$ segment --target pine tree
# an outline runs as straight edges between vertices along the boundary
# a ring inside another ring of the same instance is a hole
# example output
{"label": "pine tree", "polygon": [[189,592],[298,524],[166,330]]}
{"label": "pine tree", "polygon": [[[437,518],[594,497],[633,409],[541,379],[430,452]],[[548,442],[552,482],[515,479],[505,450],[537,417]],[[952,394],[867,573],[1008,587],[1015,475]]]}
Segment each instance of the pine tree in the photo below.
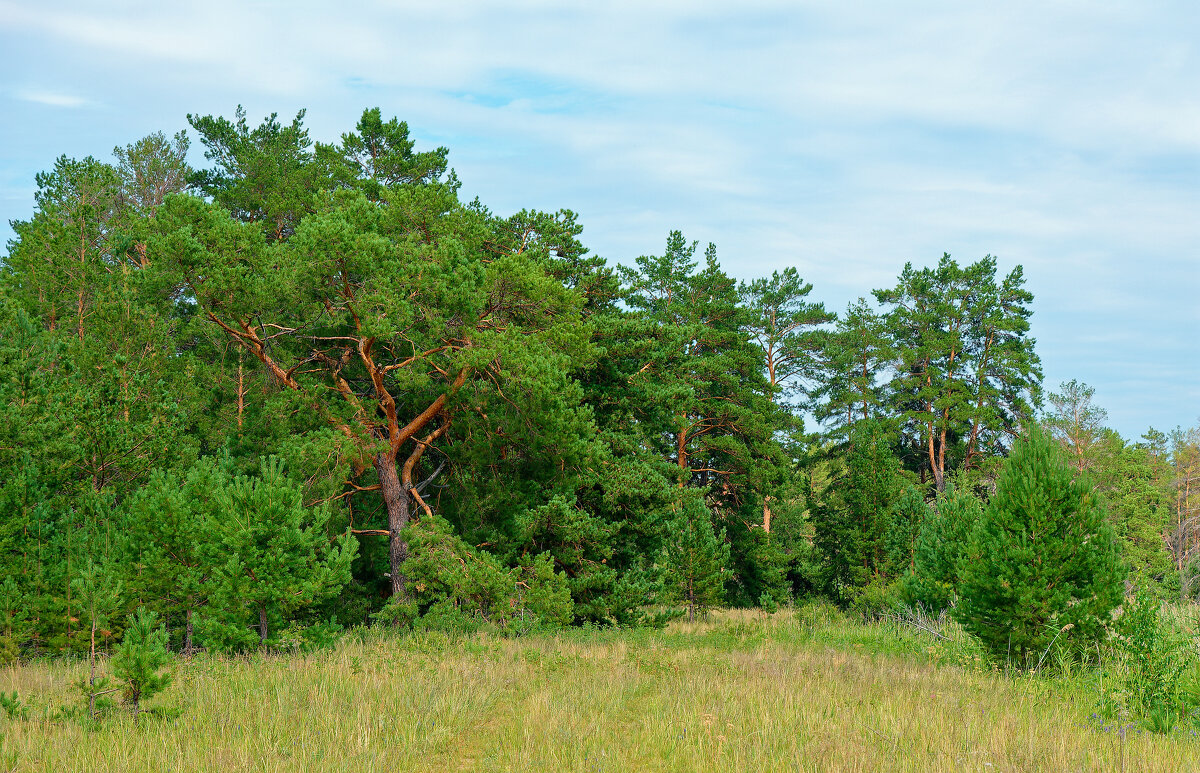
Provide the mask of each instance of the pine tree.
{"label": "pine tree", "polygon": [[909,485],[902,492],[891,508],[885,539],[887,560],[886,571],[889,578],[898,578],[911,569],[914,561],[915,544],[925,522],[929,516],[929,509],[923,497],[915,486]]}
{"label": "pine tree", "polygon": [[219,539],[219,526],[222,514],[217,507],[216,492],[228,483],[228,474],[213,457],[200,459],[183,475],[157,470],[146,485],[131,498],[125,509],[126,550],[130,567],[129,589],[166,615],[183,613],[183,652],[190,655],[194,648],[194,618],[207,602],[211,589],[209,582],[216,569],[208,559]]}
{"label": "pine tree", "polygon": [[887,533],[893,507],[902,492],[897,461],[889,448],[887,426],[877,421],[867,421],[855,426],[845,458],[845,469],[823,492],[809,494],[815,542],[823,557],[823,578],[827,589],[838,602],[847,603],[875,578],[886,573],[888,561]]}
{"label": "pine tree", "polygon": [[622,267],[621,274],[627,288],[625,300],[646,326],[637,341],[644,364],[630,381],[643,389],[635,397],[640,420],[650,425],[647,440],[658,446],[657,450],[677,466],[680,485],[706,489],[709,505],[729,510],[746,497],[746,490],[784,460],[774,434],[783,422],[783,411],[771,402],[772,388],[763,374],[762,353],[751,341],[747,326],[753,323],[753,316],[738,304],[737,284],[719,267],[715,245],[708,244],[701,269],[696,259],[697,242],[688,243],[679,231],[671,232],[663,256],[641,256],[636,261],[637,269]]}
{"label": "pine tree", "polygon": [[[215,166],[192,179],[213,201],[187,196],[170,196],[155,216],[147,244],[153,261],[195,302],[196,335],[216,335],[238,348],[247,362],[256,362],[280,394],[272,409],[273,422],[306,422],[307,441],[324,425],[327,457],[338,456],[350,486],[344,498],[381,495],[386,512],[385,527],[360,529],[358,533],[389,537],[387,561],[393,595],[403,596],[406,546],[399,536],[413,515],[433,513],[422,493],[461,424],[494,415],[493,406],[518,405],[521,392],[557,393],[565,403],[579,396],[567,379],[571,363],[589,355],[590,331],[581,323],[582,298],[548,271],[556,267],[548,249],[568,230],[569,217],[528,217],[519,239],[511,240],[511,223],[492,216],[482,205],[459,202],[457,179],[446,171],[443,150],[414,154],[405,125],[365,112],[357,134],[343,136],[342,146],[313,148],[300,114],[287,126],[272,117],[253,129],[240,109],[234,121],[206,116],[191,118]],[[488,428],[508,435],[510,422]],[[514,421],[534,424],[526,413]]]}
{"label": "pine tree", "polygon": [[212,493],[221,516],[218,539],[206,546],[204,562],[212,567],[212,602],[206,611],[210,633],[233,649],[248,645],[247,622],[257,629],[259,646],[268,646],[272,619],[279,621],[292,612],[335,594],[350,578],[350,564],[357,551],[357,543],[348,532],[331,544],[324,530],[330,514],[327,507],[305,508],[301,489],[285,477],[281,461],[273,457],[263,460],[260,477],[238,476]]}
{"label": "pine tree", "polygon": [[1179,426],[1169,433],[1170,444],[1172,517],[1171,544],[1177,568],[1180,574],[1181,596],[1187,599],[1195,599],[1197,595],[1197,553],[1200,548],[1200,473],[1200,425],[1186,430]]}
{"label": "pine tree", "polygon": [[894,408],[904,422],[909,444],[921,454],[921,470],[932,477],[938,491],[944,488],[948,471],[974,465],[986,450],[999,451],[1040,401],[1041,364],[1028,337],[1031,295],[1023,287],[1023,273],[1020,266],[996,283],[996,259],[990,256],[962,268],[946,254],[935,268],[915,269],[907,263],[895,288],[873,292],[879,302],[890,307],[885,319],[897,357],[896,374],[888,386]]}
{"label": "pine tree", "polygon": [[683,602],[687,608],[689,621],[694,621],[697,614],[724,601],[724,587],[730,555],[729,547],[726,543],[724,530],[717,532],[713,527],[712,516],[700,497],[689,492],[682,496],[680,505],[672,522],[664,559],[665,600]]}
{"label": "pine tree", "polygon": [[1116,539],[1089,481],[1075,478],[1055,444],[1044,432],[1034,426],[1027,439],[1018,442],[999,476],[996,493],[991,499],[973,539],[962,580],[962,602],[955,612],[968,631],[978,636],[992,653],[1028,667],[1056,641],[1086,646],[1102,636],[1116,606],[1121,602],[1126,569],[1119,559]]}
{"label": "pine tree", "polygon": [[884,320],[875,312],[863,297],[851,304],[824,341],[822,382],[816,391],[817,404],[815,410],[816,418],[827,427],[827,437],[845,444],[859,422],[882,418],[886,411],[883,386],[880,382],[894,355]]}
{"label": "pine tree", "polygon": [[[35,607],[39,601],[37,582],[43,574],[40,558],[42,541],[48,507],[46,489],[39,485],[39,475],[26,451],[21,457],[0,468],[0,477],[6,478],[0,485],[0,576],[5,577],[0,587],[0,665],[16,658],[20,650],[35,634],[37,611]],[[6,418],[0,411],[0,424]]]}
{"label": "pine tree", "polygon": [[[152,217],[168,195],[181,192],[186,189],[192,171],[186,161],[190,142],[185,132],[178,132],[170,139],[159,130],[126,147],[115,147],[113,153],[117,161],[116,169],[120,182],[120,202],[140,215]],[[146,265],[144,245],[138,252],[142,265]]]}
{"label": "pine tree", "polygon": [[781,272],[773,272],[771,277],[758,279],[740,285],[741,304],[749,311],[746,327],[762,351],[763,363],[773,399],[778,401],[781,396],[808,394],[817,382],[821,370],[820,355],[824,338],[817,326],[832,321],[836,316],[826,311],[823,304],[810,302],[807,298],[813,284],[803,282],[796,268],[788,268]]}
{"label": "pine tree", "polygon": [[408,124],[395,118],[384,122],[380,108],[365,109],[356,127],[357,133],[342,134],[342,146],[316,144],[316,160],[327,166],[332,177],[346,187],[359,187],[371,201],[380,201],[388,188],[402,185],[426,183],[440,179],[446,171],[448,148],[440,147],[432,151],[414,152],[415,142],[410,138]]}
{"label": "pine tree", "polygon": [[89,674],[85,689],[89,703],[89,714],[95,716],[97,707],[96,698],[100,693],[96,687],[104,687],[96,678],[96,637],[120,604],[121,583],[110,568],[98,565],[89,557],[85,567],[72,583],[80,605],[90,627]]}
{"label": "pine tree", "polygon": [[312,211],[313,195],[328,185],[320,166],[312,162],[312,142],[302,122],[306,111],[300,110],[289,126],[281,124],[274,113],[252,130],[247,120],[245,111],[239,104],[233,122],[223,117],[188,115],[188,121],[197,132],[206,148],[205,157],[217,164],[214,168],[193,172],[189,181],[240,220],[259,224],[268,239],[282,241],[291,236],[302,217]]}
{"label": "pine tree", "polygon": [[950,483],[938,497],[935,506],[922,524],[913,547],[912,569],[904,577],[903,593],[908,603],[917,604],[931,611],[938,612],[950,606],[958,592],[963,558],[967,553],[975,530],[982,516],[982,505],[974,496]]}
{"label": "pine tree", "polygon": [[17,660],[19,656],[19,645],[26,622],[28,598],[11,574],[0,585],[0,666],[5,666]]}
{"label": "pine tree", "polygon": [[1096,447],[1101,440],[1107,415],[1107,410],[1091,403],[1096,391],[1093,387],[1073,379],[1060,384],[1061,393],[1048,394],[1050,408],[1045,417],[1045,425],[1068,453],[1073,469],[1079,473],[1091,470],[1096,464]]}
{"label": "pine tree", "polygon": [[141,702],[154,696],[171,683],[170,675],[158,673],[169,661],[166,628],[159,624],[159,616],[143,607],[128,616],[124,636],[111,661],[113,672],[125,684],[123,695],[125,702],[131,706],[136,720],[140,710]]}
{"label": "pine tree", "polygon": [[[700,263],[697,259],[697,246],[677,231],[670,234],[662,256],[639,256],[634,267],[619,270],[626,289],[624,300],[631,309],[630,337],[616,343],[609,351],[625,362],[641,360],[626,379],[634,422],[629,427],[645,445],[674,466],[677,487],[702,490],[705,504],[727,535],[732,560],[728,577],[731,602],[752,605],[762,591],[760,577],[778,574],[771,551],[761,550],[750,528],[761,520],[763,496],[773,493],[785,477],[790,464],[781,442],[786,430],[798,422],[784,407],[772,401],[774,390],[767,378],[763,350],[750,339],[762,320],[741,305],[736,282],[720,268],[714,244],[709,244]],[[785,315],[796,312],[799,326],[807,312],[795,307],[799,300],[777,298]],[[791,361],[777,359],[778,376],[799,363],[801,341],[791,341],[797,348]]]}
{"label": "pine tree", "polygon": [[1136,575],[1143,594],[1155,595],[1161,599],[1176,595],[1179,588],[1179,576],[1173,569],[1170,549],[1163,536],[1169,532],[1170,514],[1170,498],[1162,479],[1165,475],[1164,465],[1146,448],[1128,443],[1115,431],[1106,429],[1101,432],[1094,457],[1095,467],[1091,474],[1105,502],[1109,523],[1113,526],[1124,562],[1129,566],[1132,575]]}

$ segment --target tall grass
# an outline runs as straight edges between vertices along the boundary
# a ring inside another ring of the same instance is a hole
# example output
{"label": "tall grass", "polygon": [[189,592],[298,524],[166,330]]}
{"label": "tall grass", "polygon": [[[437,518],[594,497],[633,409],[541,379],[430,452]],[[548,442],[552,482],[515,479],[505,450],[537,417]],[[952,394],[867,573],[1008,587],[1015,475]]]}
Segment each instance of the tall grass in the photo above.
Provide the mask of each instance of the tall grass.
{"label": "tall grass", "polygon": [[446,771],[695,771],[1200,770],[1200,743],[1190,736],[1104,732],[1088,721],[1095,697],[1078,678],[1014,677],[948,662],[926,636],[886,623],[865,625],[848,621],[826,608],[810,607],[766,617],[760,612],[730,611],[658,632],[583,630],[508,640],[484,634],[456,638],[432,633],[392,637],[376,631],[357,632],[332,650],[312,654],[232,659],[202,656],[175,664],[175,683],[155,702],[166,711],[139,720],[117,715],[91,730],[76,722],[55,720],[58,707],[75,700],[70,684],[82,673],[82,663],[41,662],[0,671],[0,690],[17,689],[33,707],[29,720],[0,720],[0,769],[20,771]]}

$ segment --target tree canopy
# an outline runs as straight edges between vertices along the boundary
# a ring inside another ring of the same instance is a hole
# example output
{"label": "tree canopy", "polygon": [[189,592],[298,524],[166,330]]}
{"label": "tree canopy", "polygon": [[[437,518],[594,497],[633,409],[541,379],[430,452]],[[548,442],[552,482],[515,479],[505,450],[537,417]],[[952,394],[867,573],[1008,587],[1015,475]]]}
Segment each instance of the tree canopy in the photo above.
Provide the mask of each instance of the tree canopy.
{"label": "tree canopy", "polygon": [[[774,605],[815,593],[858,608],[887,594],[941,605],[982,586],[962,569],[976,522],[1013,524],[1021,514],[1014,479],[1058,480],[1059,472],[1034,471],[1013,445],[1036,426],[1041,399],[1041,365],[1029,325],[1033,302],[1020,265],[1002,275],[993,256],[963,266],[946,255],[927,268],[905,264],[894,286],[876,289],[835,315],[796,266],[736,279],[716,251],[671,230],[660,253],[612,262],[588,252],[579,216],[568,209],[495,213],[479,200],[465,202],[446,147],[425,148],[405,122],[368,108],[353,128],[328,144],[311,137],[303,114],[253,123],[239,106],[232,117],[188,115],[205,164],[191,167],[189,133],[155,133],[114,149],[114,160],[59,158],[38,178],[30,219],[16,222],[0,271],[0,656],[106,648],[127,622],[156,653],[161,634],[174,649],[268,647],[363,623],[455,627],[493,624],[513,633],[538,625],[654,623],[659,606]],[[1071,455],[1072,503],[1055,500],[1058,514],[1104,512],[1125,560],[1162,593],[1196,594],[1199,499],[1196,430],[1151,431],[1138,443],[1114,436],[1086,386],[1072,381],[1052,395],[1044,423]],[[998,531],[973,549],[1007,555]]]}

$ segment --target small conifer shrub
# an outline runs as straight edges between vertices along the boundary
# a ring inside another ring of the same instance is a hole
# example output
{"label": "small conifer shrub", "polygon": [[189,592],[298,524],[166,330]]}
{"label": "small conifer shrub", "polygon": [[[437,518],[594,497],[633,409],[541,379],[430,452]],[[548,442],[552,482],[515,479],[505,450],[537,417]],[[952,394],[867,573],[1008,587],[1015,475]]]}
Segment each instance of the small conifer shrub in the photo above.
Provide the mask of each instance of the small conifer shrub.
{"label": "small conifer shrub", "polygon": [[170,674],[160,673],[169,661],[166,628],[161,625],[157,614],[142,607],[128,617],[124,637],[111,661],[113,672],[124,684],[123,695],[125,701],[132,709],[136,719],[141,709],[141,702],[157,694],[170,683]]}

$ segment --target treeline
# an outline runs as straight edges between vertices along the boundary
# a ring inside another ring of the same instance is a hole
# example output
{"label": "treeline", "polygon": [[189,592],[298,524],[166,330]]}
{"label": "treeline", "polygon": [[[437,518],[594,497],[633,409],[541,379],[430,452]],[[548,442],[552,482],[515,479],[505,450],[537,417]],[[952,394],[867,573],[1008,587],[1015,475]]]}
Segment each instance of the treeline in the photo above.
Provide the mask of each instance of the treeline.
{"label": "treeline", "polygon": [[[301,119],[250,126],[240,108],[234,118],[188,116],[211,167],[189,168],[187,135],[154,134],[116,151],[113,163],[64,157],[38,179],[34,215],[15,227],[0,285],[0,656],[87,649],[92,636],[111,641],[124,614],[142,605],[163,616],[173,649],[302,645],[356,624],[469,627],[485,622],[509,631],[576,623],[654,625],[673,607],[691,614],[715,604],[773,606],[820,593],[870,614],[900,600],[944,605],[955,597],[958,559],[947,546],[968,542],[1014,439],[1042,418],[1041,369],[1028,323],[1033,304],[1020,268],[1001,276],[991,256],[963,266],[946,255],[932,268],[905,267],[894,284],[836,314],[815,301],[795,268],[739,283],[722,270],[715,252],[672,232],[663,251],[617,267],[589,254],[571,211],[495,214],[479,201],[463,202],[445,148],[417,150],[405,124],[371,109],[338,143],[312,142]],[[1199,431],[1151,432],[1134,444],[1106,429],[1086,387],[1072,382],[1050,397],[1045,422],[1066,450],[1078,478],[1102,494],[1125,561],[1156,594],[1196,594]]]}

